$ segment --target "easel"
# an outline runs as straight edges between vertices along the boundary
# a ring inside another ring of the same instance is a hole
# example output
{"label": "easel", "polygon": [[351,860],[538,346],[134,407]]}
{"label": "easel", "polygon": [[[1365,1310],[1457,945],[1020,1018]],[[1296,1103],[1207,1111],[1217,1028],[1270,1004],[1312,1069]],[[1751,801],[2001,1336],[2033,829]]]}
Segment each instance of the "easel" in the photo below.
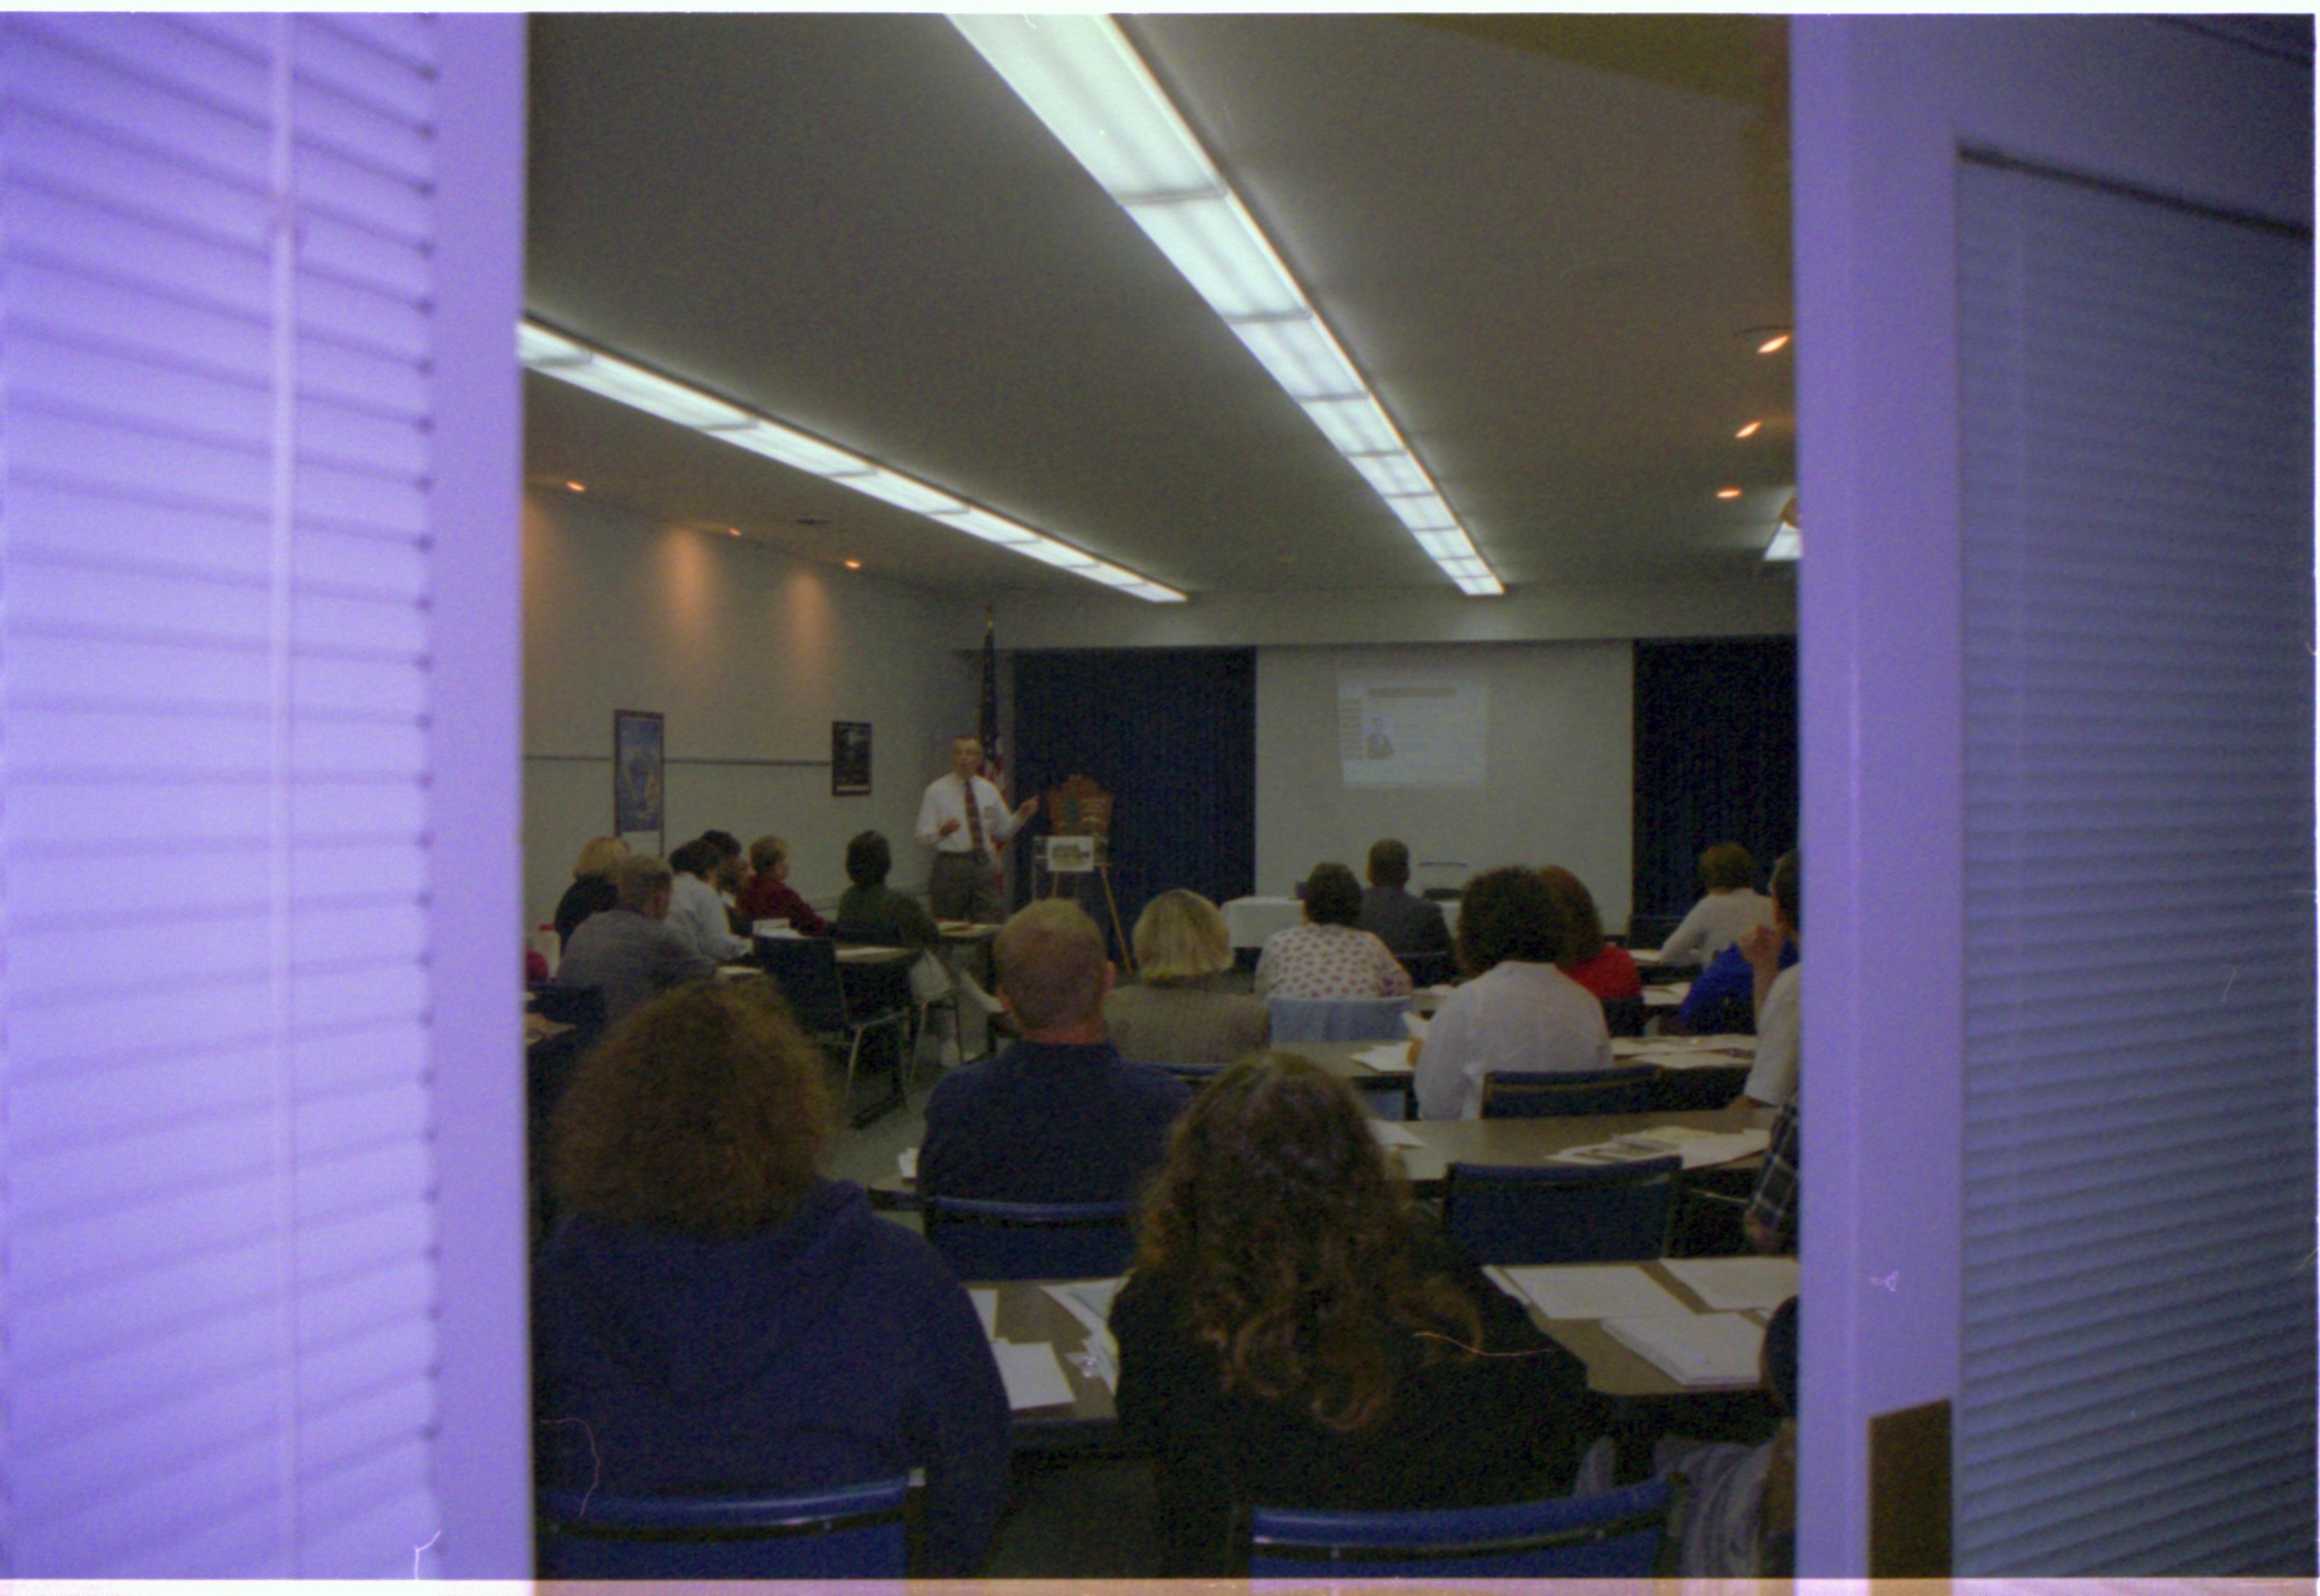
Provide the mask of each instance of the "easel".
{"label": "easel", "polygon": [[[1052,899],[1062,895],[1065,878],[1093,875],[1100,884],[1124,972],[1132,978],[1136,973],[1133,948],[1119,911],[1111,881],[1108,853],[1108,837],[1114,809],[1114,797],[1084,775],[1074,775],[1046,794],[1050,832],[1045,842],[1084,839],[1088,841],[1087,863],[1059,867],[1050,861],[1052,849],[1044,847],[1034,861],[1047,873],[1047,891],[1034,894]],[[1075,901],[1081,896],[1075,885],[1073,894]]]}

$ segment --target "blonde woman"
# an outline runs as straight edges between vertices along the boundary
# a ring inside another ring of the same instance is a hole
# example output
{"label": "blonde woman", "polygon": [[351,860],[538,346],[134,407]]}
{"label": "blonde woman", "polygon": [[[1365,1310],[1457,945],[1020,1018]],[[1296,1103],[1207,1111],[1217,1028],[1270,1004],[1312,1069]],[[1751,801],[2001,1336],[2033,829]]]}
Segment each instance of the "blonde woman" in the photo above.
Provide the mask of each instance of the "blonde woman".
{"label": "blonde woman", "polygon": [[1269,1011],[1262,1001],[1220,989],[1219,979],[1234,963],[1226,924],[1215,904],[1199,893],[1178,888],[1153,899],[1139,916],[1133,937],[1141,983],[1115,989],[1105,1001],[1103,1014],[1112,1044],[1131,1062],[1166,1064],[1227,1064],[1265,1046],[1269,1037]]}
{"label": "blonde woman", "polygon": [[585,844],[573,868],[573,882],[563,895],[554,914],[560,956],[577,925],[593,914],[615,906],[619,897],[612,879],[614,870],[631,852],[620,837],[600,836]]}

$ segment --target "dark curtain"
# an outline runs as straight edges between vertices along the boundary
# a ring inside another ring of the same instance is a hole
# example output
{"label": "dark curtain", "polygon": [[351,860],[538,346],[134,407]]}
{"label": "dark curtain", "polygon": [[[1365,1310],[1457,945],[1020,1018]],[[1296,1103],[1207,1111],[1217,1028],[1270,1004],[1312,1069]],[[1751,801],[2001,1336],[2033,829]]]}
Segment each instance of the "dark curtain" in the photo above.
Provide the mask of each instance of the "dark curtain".
{"label": "dark curtain", "polygon": [[1695,864],[1700,850],[1718,842],[1737,841],[1759,862],[1759,889],[1778,856],[1795,846],[1799,813],[1795,639],[1790,638],[1636,643],[1634,665],[1634,912],[1638,918],[1681,917],[1699,895]]}
{"label": "dark curtain", "polygon": [[[1136,918],[1150,897],[1171,888],[1190,888],[1219,902],[1253,890],[1255,857],[1255,654],[1246,649],[1038,651],[1013,656],[1012,791],[1019,797],[1039,795],[1073,775],[1085,775],[1115,795],[1116,808],[1110,843],[1113,886],[1124,927],[1132,933]],[[1084,903],[1109,934],[1108,915],[1092,882]],[[1016,865],[1019,902],[1029,887],[1029,848]]]}

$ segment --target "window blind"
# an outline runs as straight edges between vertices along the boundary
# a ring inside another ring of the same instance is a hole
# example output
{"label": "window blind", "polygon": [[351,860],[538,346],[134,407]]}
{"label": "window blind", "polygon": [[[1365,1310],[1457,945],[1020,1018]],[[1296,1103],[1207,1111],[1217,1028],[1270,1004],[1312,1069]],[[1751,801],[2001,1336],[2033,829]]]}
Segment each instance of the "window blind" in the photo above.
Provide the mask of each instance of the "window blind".
{"label": "window blind", "polygon": [[2225,1574],[2309,1571],[2314,1538],[2314,703],[2310,239],[2032,171],[1968,159],[1960,173],[1966,827],[1963,1300],[1955,1535],[1960,1575]]}
{"label": "window blind", "polygon": [[434,23],[420,17],[56,15],[0,20],[0,1013],[5,1064],[4,1573],[19,1577],[407,1576],[439,1522],[429,1478],[435,1291],[426,947]]}

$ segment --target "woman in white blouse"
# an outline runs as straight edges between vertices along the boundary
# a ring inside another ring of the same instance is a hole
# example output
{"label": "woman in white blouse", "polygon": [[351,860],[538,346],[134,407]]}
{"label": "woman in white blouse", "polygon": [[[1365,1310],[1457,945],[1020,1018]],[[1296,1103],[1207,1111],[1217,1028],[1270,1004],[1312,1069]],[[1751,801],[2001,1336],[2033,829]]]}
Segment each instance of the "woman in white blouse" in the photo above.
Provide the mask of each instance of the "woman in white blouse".
{"label": "woman in white blouse", "polygon": [[1600,1002],[1556,966],[1570,941],[1570,931],[1556,899],[1535,870],[1506,866],[1473,877],[1462,894],[1456,939],[1460,963],[1469,978],[1455,991],[1434,1018],[1415,1065],[1414,1084],[1420,1119],[1479,1118],[1482,1077],[1494,1072],[1577,1073],[1612,1067],[1610,1040]]}
{"label": "woman in white blouse", "polygon": [[1378,937],[1359,929],[1362,902],[1361,888],[1348,867],[1337,862],[1316,865],[1302,889],[1305,923],[1273,935],[1265,942],[1253,981],[1257,995],[1310,999],[1364,999],[1405,996],[1412,990],[1410,977]]}
{"label": "woman in white blouse", "polygon": [[1739,844],[1727,842],[1710,847],[1699,857],[1698,870],[1704,893],[1661,947],[1662,963],[1711,962],[1753,928],[1772,923],[1772,900],[1754,891],[1755,866],[1750,853]]}

